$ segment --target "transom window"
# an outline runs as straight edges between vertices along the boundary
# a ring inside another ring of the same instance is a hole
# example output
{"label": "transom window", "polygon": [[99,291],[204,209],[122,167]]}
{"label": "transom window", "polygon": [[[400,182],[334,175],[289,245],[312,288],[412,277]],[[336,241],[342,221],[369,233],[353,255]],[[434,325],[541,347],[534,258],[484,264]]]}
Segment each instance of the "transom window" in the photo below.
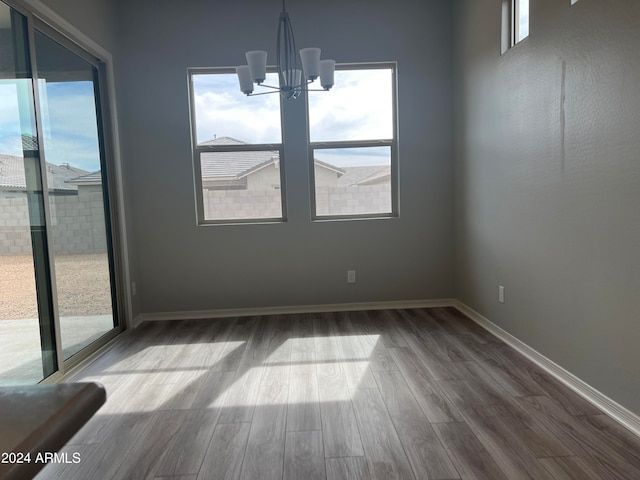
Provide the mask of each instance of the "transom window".
{"label": "transom window", "polygon": [[502,0],[502,28],[501,51],[502,54],[506,53],[509,49],[529,36],[529,4],[530,0]]}

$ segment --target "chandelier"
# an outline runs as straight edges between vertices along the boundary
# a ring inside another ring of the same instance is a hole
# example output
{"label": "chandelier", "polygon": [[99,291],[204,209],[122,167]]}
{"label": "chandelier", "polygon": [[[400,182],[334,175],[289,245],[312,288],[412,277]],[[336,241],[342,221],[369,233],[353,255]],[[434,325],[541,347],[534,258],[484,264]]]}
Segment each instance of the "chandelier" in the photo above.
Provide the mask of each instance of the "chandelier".
{"label": "chandelier", "polygon": [[[291,21],[285,9],[285,0],[282,0],[282,10],[279,19],[276,55],[277,59],[277,71],[279,79],[279,86],[273,86],[264,84],[266,77],[267,51],[255,50],[246,52],[247,65],[236,67],[240,89],[246,96],[260,95],[280,92],[284,98],[296,98],[304,91],[328,91],[334,83],[335,60],[320,60],[321,48],[304,48],[300,50],[301,66],[298,62],[294,36]],[[306,87],[315,81],[319,76],[322,89],[312,89]],[[259,93],[253,93],[254,84],[273,90]]]}

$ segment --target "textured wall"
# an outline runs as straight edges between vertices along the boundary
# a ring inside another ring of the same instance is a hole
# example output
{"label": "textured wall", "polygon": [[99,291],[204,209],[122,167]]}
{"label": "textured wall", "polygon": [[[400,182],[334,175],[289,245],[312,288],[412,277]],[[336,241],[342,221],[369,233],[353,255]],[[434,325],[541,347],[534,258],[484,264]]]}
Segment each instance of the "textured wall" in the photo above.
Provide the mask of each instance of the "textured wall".
{"label": "textured wall", "polygon": [[[285,224],[196,227],[186,69],[197,66],[233,66],[244,62],[244,51],[266,47],[273,62],[280,3],[249,0],[218,2],[199,0],[184,2],[141,0],[119,2],[120,46],[118,86],[125,173],[135,197],[126,207],[132,215],[138,267],[138,289],[143,313],[239,307],[258,307],[450,297],[452,291],[451,32],[451,3],[438,0],[368,1],[325,1],[299,0],[288,5],[299,48],[311,45],[323,47],[323,57],[345,62],[398,61],[400,177],[400,218],[360,221],[311,222],[305,124],[290,125],[292,134],[285,139],[288,219]],[[358,284],[346,285],[346,269],[358,270]],[[299,114],[305,103],[295,102],[284,106]]]}
{"label": "textured wall", "polygon": [[117,25],[116,4],[115,0],[41,0],[43,4],[52,9],[79,30],[114,55],[116,50],[117,36]]}
{"label": "textured wall", "polygon": [[[591,385],[633,411],[640,414],[640,321],[640,253],[640,134],[640,2],[633,0],[582,0],[572,7],[569,0],[538,0],[531,3],[531,36],[500,57],[500,2],[496,0],[460,0],[455,8],[455,147],[456,297]],[[498,284],[505,285],[506,304],[498,304]]]}

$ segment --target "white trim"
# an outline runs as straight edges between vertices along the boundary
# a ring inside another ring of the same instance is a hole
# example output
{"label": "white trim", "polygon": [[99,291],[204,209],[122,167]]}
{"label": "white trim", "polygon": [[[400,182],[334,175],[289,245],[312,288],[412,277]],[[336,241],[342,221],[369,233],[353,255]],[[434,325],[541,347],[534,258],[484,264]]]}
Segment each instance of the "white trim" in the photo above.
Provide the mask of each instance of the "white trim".
{"label": "white trim", "polygon": [[375,302],[347,303],[318,305],[283,306],[267,307],[237,308],[190,311],[144,313],[137,316],[132,323],[132,327],[135,328],[145,321],[188,320],[199,319],[267,315],[311,313],[342,311],[373,310],[408,308],[421,308],[454,306],[456,301],[452,299],[438,299],[434,300],[418,300]]}
{"label": "white trim", "polygon": [[610,416],[636,435],[640,436],[640,416],[629,410],[608,397],[531,347],[515,337],[460,301],[454,299],[453,306],[488,331],[500,339],[548,373],[552,375],[566,386],[586,400]]}

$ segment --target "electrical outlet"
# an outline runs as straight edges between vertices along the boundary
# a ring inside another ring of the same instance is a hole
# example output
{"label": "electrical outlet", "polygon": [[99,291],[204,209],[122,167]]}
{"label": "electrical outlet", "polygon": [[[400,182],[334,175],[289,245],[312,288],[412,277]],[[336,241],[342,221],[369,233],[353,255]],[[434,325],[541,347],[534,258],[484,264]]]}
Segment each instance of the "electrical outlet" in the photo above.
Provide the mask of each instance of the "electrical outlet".
{"label": "electrical outlet", "polygon": [[504,286],[500,285],[499,284],[498,291],[498,301],[503,304],[505,303],[505,291]]}
{"label": "electrical outlet", "polygon": [[354,284],[356,283],[356,271],[354,270],[350,270],[348,271],[347,272],[347,283]]}
{"label": "electrical outlet", "polygon": [[132,296],[135,296],[137,293],[137,288],[136,283],[134,280],[131,284]]}

